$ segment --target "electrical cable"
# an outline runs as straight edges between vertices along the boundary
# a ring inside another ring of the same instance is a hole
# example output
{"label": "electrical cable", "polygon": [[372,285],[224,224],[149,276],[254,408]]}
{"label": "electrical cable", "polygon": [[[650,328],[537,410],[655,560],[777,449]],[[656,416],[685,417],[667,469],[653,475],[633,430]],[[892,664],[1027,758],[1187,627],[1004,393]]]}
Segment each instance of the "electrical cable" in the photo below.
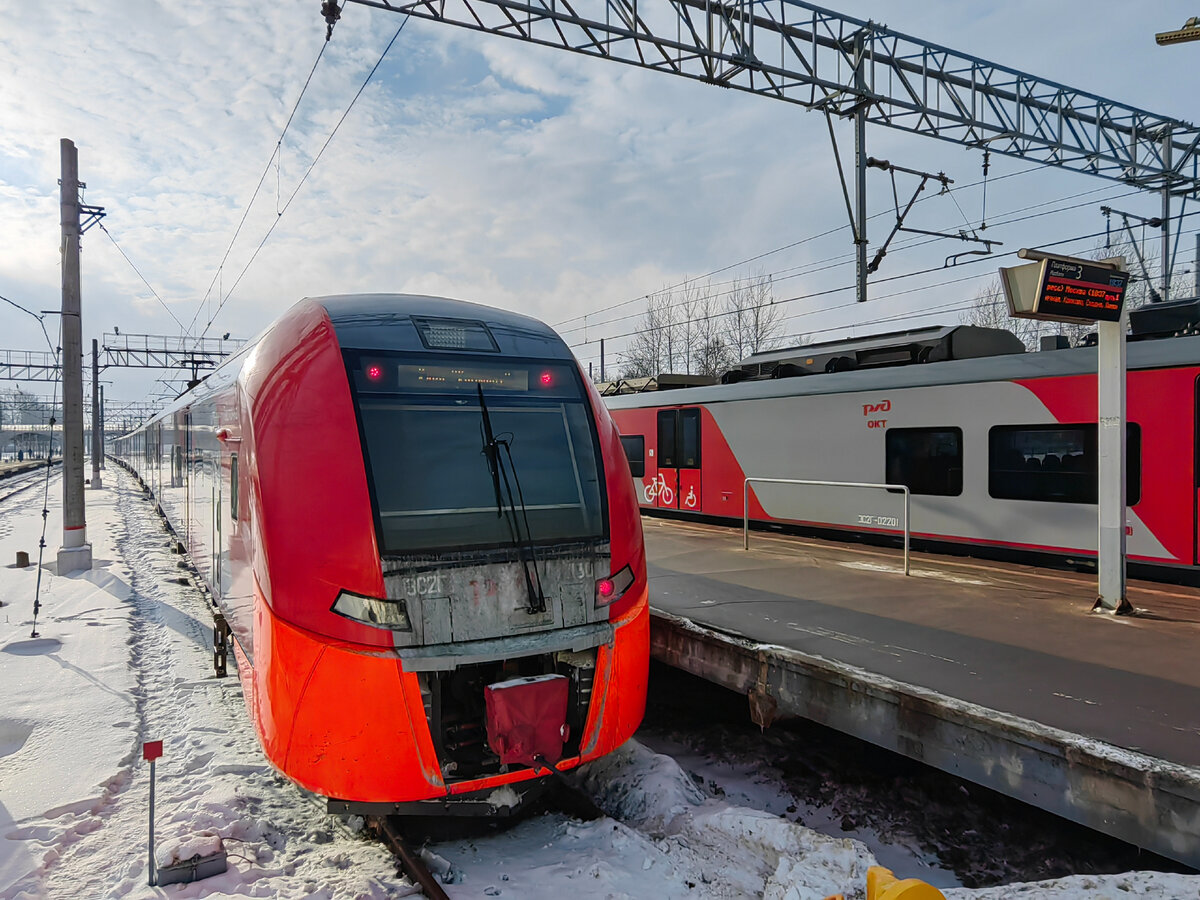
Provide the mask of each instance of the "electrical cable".
{"label": "electrical cable", "polygon": [[328,44],[323,42],[286,122],[277,140],[276,146],[264,169],[222,258],[220,263],[185,333],[190,334],[214,286],[219,278],[230,253],[243,227],[260,190],[281,150],[282,142],[290,126]]}
{"label": "electrical cable", "polygon": [[199,336],[203,338],[246,273],[296,197],[339,129],[370,82],[409,20],[407,13],[403,20],[334,127],[284,205],[229,290],[221,300]]}
{"label": "electrical cable", "polygon": [[113,244],[121,255],[131,267],[154,296],[176,323],[182,332],[185,330],[182,323],[149,282],[116,241],[108,230],[104,225],[102,221],[97,223],[101,229]]}
{"label": "electrical cable", "polygon": [[33,312],[6,297],[0,296],[5,302],[38,320],[54,360],[55,377],[52,390],[50,428],[48,433],[47,470],[44,492],[42,516],[43,522],[40,539],[33,611],[32,638],[38,638],[37,621],[40,610],[40,589],[42,584],[43,562],[49,511],[48,499],[50,478],[52,472],[53,440],[55,420],[54,412],[61,373],[60,363],[62,319],[59,319],[60,328],[59,333],[60,339],[58,347],[51,341],[44,325],[44,316]]}
{"label": "electrical cable", "polygon": [[[674,290],[690,283],[758,260],[849,228],[848,224],[763,252],[751,257],[729,264],[705,274],[688,277],[675,284],[664,287],[661,291]],[[660,291],[653,291],[588,313],[575,316],[553,324],[556,331],[560,326],[613,309],[619,308],[646,299],[649,295]],[[1036,166],[1014,172],[992,179],[993,182],[1044,170],[1043,167]],[[963,190],[987,183],[986,179],[962,185],[958,188],[950,189],[949,193],[959,190]],[[891,214],[892,210],[885,210],[868,217],[868,221]],[[933,195],[918,199],[918,203],[931,199]],[[1098,190],[1111,189],[1109,185]]]}
{"label": "electrical cable", "polygon": [[[763,303],[737,310],[724,310],[695,318],[686,323],[674,323],[679,325],[698,323],[740,313],[744,314],[757,309],[816,298],[855,289],[856,285],[852,284]],[[944,265],[875,280],[873,284],[887,283],[934,272],[945,271]],[[1090,233],[1040,245],[1044,247],[1054,247],[1103,236],[1105,231]],[[862,305],[856,302],[826,308],[810,310],[785,317],[782,321],[787,321],[805,315],[828,312]],[[990,261],[1012,255],[1016,250],[988,257],[979,257],[959,263],[959,267]],[[918,287],[912,290],[925,290],[985,276],[967,276],[963,278]],[[606,336],[605,340],[616,340],[641,334],[642,329]],[[884,321],[893,321],[894,317],[885,319],[871,320],[857,324],[867,326]],[[1200,210],[1185,213],[1184,217],[1200,215]],[[915,317],[915,312],[898,314],[901,319],[906,316]],[[893,295],[884,295],[873,299],[885,299]]]}
{"label": "electrical cable", "polygon": [[[775,283],[840,267],[854,262],[856,255],[843,253],[790,269],[784,269],[765,275]],[[1053,210],[1049,213],[1036,213],[1011,219],[1003,219],[993,223],[992,228],[1014,224],[1047,215],[1070,211],[1084,207],[1096,202],[1108,202],[1141,192],[1132,189],[1109,197],[1094,199]],[[1112,185],[1106,185],[1102,187],[1012,210],[1008,214],[1035,210],[1064,201],[1114,189]],[[921,237],[905,242],[898,243],[892,254],[924,246],[944,239],[935,237]],[[588,317],[640,300],[646,300],[657,294],[673,290],[671,286],[658,291],[654,291],[640,297],[589,313]],[[587,322],[589,328],[595,328],[599,325],[610,325],[641,316],[643,312],[633,312],[622,316],[597,322]],[[559,330],[560,335],[568,335],[582,330],[583,325]],[[715,299],[730,295],[734,290],[709,295]],[[834,232],[830,231],[813,237],[815,238],[825,236]],[[717,284],[736,284],[736,280]],[[676,309],[680,304],[674,304],[667,309]],[[826,266],[820,264],[827,262],[835,264]],[[807,266],[820,266],[817,268],[807,268]],[[887,279],[876,279],[873,283]]]}
{"label": "electrical cable", "polygon": [[[49,504],[48,498],[52,470],[54,426],[56,422],[54,412],[61,373],[60,359],[61,347],[52,348],[56,364],[56,374],[51,397],[51,414],[49,425],[46,467],[46,477],[44,489],[42,516],[43,521],[42,530],[39,540],[39,548],[31,633],[32,638],[38,638],[37,623],[40,608],[40,589],[42,585],[43,562],[46,545],[46,531],[48,526]],[[60,346],[61,344],[62,319],[60,317]],[[64,479],[64,492],[67,486]]]}

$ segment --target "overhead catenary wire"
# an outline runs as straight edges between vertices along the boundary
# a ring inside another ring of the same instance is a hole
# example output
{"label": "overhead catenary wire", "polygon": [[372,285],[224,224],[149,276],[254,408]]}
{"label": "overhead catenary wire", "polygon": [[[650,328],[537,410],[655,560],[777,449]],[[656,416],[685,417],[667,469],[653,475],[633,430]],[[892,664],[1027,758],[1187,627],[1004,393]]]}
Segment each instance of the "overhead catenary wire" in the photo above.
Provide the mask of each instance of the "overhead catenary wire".
{"label": "overhead catenary wire", "polygon": [[326,139],[318,152],[302,176],[286,202],[280,210],[265,234],[229,289],[219,303],[217,308],[209,318],[199,337],[203,338],[257,257],[300,191],[327,148],[383,62],[391,48],[400,35],[410,18],[406,14],[403,20]]}
{"label": "overhead catenary wire", "polygon": [[0,300],[31,316],[37,320],[47,343],[52,353],[56,353],[56,346],[51,340],[48,333],[45,328],[44,320],[44,316],[32,311],[4,296],[0,295]]}
{"label": "overhead catenary wire", "polygon": [[[847,284],[786,298],[777,299],[736,310],[722,310],[693,318],[687,323],[673,323],[679,325],[699,323],[767,307],[799,302],[854,290],[855,284]],[[897,295],[945,286],[951,284],[983,277],[991,277],[991,272],[984,275],[970,276],[918,287],[913,289],[877,297],[877,301]],[[942,265],[874,280],[872,284],[882,284],[946,270]],[[836,306],[812,309],[786,316],[782,321],[787,321],[804,316],[832,312],[842,309],[863,306],[856,301]],[[1103,236],[1105,232],[1100,231],[1042,244],[1044,248],[1055,247],[1093,239]],[[900,318],[915,318],[922,314],[909,311],[888,316],[884,319],[877,319],[856,323],[856,327],[865,327],[885,321],[893,321]],[[997,260],[1015,254],[1014,250],[1009,252],[986,257],[977,257],[960,263],[956,268]],[[605,340],[611,341],[634,336],[642,332],[640,328],[615,334],[605,334]],[[840,330],[850,326],[843,325],[827,328],[820,331]],[[1184,218],[1200,215],[1200,209],[1184,214]],[[594,343],[599,339],[595,338],[587,343]],[[583,344],[571,344],[576,348]]]}
{"label": "overhead catenary wire", "polygon": [[46,477],[44,485],[42,517],[42,530],[39,540],[39,548],[31,633],[32,638],[38,637],[37,622],[40,611],[40,590],[42,583],[43,564],[49,513],[49,492],[52,467],[54,429],[56,421],[53,411],[56,407],[59,383],[61,379],[61,366],[59,366],[61,350],[62,317],[59,321],[60,342],[58,347],[51,347],[56,365],[55,370],[56,374],[52,389],[51,410],[47,443]]}
{"label": "overhead catenary wire", "polygon": [[180,328],[181,332],[185,331],[183,324],[121,247],[102,222],[97,223],[103,232],[107,236],[114,246],[154,296]]}
{"label": "overhead catenary wire", "polygon": [[281,151],[283,141],[327,47],[327,43],[323,42],[275,145],[274,149],[244,210],[238,225],[225,250],[220,263],[186,330],[190,334],[214,287],[220,278],[225,264],[234,245],[244,226],[251,209],[272,167]]}
{"label": "overhead catenary wire", "polygon": [[[812,269],[805,266],[795,267],[796,271],[786,269],[766,275],[775,284],[794,278],[839,268],[854,262],[854,254],[839,254],[808,264]],[[1113,190],[1112,186],[1105,187],[1013,210],[1009,214],[1034,210],[1066,200],[1093,194],[1100,190]],[[1108,197],[1094,199],[1053,210],[1050,214],[1066,212],[1087,206],[1097,202],[1114,200],[1139,192],[1134,190]],[[893,254],[927,245],[943,239],[923,237],[898,244]],[[589,322],[590,328],[594,329],[602,325],[611,325],[632,319],[639,318],[644,315],[644,311],[634,311],[618,317],[600,322]],[[992,228],[1014,224],[1049,214],[1039,212],[1016,218],[1006,219],[994,222]],[[909,273],[881,278],[872,279],[871,284],[884,283],[895,279],[943,269],[945,266],[937,266],[919,272]],[[959,266],[974,264],[1010,254],[997,254],[987,257],[980,257],[959,263]],[[734,293],[735,288],[727,291],[719,291],[710,295],[714,300]],[[560,330],[560,335],[569,335],[582,330],[583,325],[572,328]],[[686,304],[686,300],[666,306],[665,311],[675,310]],[[669,292],[669,287],[636,299],[645,300],[650,295]],[[626,335],[604,334],[604,339],[615,339]],[[790,302],[793,297],[786,300],[777,300],[776,303]],[[594,343],[601,338],[593,338],[585,343]],[[853,285],[835,290],[844,290],[853,289]],[[813,296],[819,296],[829,292],[823,291]],[[732,285],[737,283],[732,281],[722,283]],[[706,317],[701,317],[698,321],[704,321]],[[581,342],[571,346],[582,346]]]}
{"label": "overhead catenary wire", "polygon": [[[700,275],[686,277],[677,283],[583,314],[577,315],[553,324],[554,329],[559,330],[560,326],[647,299],[650,294],[679,289],[690,284],[773,255],[850,228],[847,224],[771,249]],[[1042,167],[1031,167],[992,179],[992,182],[1040,171]],[[957,190],[965,190],[986,183],[985,179],[950,189],[950,194]],[[889,215],[893,212],[889,209],[871,215],[867,219],[875,219]],[[933,197],[922,197],[916,202],[920,203]],[[1110,186],[1096,190],[1111,189]]]}
{"label": "overhead catenary wire", "polygon": [[59,341],[57,345],[50,338],[44,324],[44,316],[34,312],[4,296],[0,296],[0,300],[37,319],[54,360],[55,377],[52,390],[50,428],[47,441],[47,460],[42,513],[43,524],[40,538],[33,610],[31,637],[38,638],[37,621],[40,611],[40,589],[42,584],[43,564],[49,513],[49,484],[52,471],[53,442],[55,419],[54,412],[57,402],[57,393],[61,375],[60,365],[62,318],[59,318]]}

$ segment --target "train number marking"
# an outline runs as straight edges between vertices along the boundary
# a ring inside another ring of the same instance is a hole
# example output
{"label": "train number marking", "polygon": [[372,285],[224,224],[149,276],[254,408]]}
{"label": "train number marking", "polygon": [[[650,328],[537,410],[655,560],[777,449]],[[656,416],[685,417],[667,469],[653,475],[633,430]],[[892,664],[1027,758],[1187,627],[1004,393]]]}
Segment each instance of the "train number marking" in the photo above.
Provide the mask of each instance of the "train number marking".
{"label": "train number marking", "polygon": [[404,576],[401,583],[404,595],[411,596],[443,595],[443,575],[439,572],[430,572]]}
{"label": "train number marking", "polygon": [[867,515],[860,514],[858,517],[858,523],[864,525],[871,525],[894,528],[899,527],[900,522],[898,517],[887,516]]}

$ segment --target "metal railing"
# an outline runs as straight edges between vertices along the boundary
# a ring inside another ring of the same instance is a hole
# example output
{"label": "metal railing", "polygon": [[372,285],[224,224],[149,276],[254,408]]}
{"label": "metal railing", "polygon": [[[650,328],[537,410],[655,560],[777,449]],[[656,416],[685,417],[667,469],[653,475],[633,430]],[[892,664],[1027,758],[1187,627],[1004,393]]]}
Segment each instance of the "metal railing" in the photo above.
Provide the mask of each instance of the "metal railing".
{"label": "metal railing", "polygon": [[767,483],[862,488],[869,488],[903,492],[903,545],[904,573],[907,577],[910,573],[910,490],[906,485],[879,483],[848,482],[813,480],[769,478],[752,477],[745,479],[743,489],[743,550],[749,550],[749,487],[751,483]]}

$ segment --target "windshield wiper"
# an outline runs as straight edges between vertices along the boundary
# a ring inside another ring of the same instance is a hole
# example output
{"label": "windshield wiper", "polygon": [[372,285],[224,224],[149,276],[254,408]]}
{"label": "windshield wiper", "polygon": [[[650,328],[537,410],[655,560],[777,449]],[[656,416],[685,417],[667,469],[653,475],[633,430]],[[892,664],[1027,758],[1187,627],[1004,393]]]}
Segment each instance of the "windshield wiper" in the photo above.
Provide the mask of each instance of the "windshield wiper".
{"label": "windshield wiper", "polygon": [[498,516],[504,516],[504,504],[502,498],[500,484],[498,445],[491,424],[488,408],[483,394],[482,385],[477,382],[477,388],[482,418],[482,424],[484,440],[483,452],[487,460],[495,494]]}
{"label": "windshield wiper", "polygon": [[[509,441],[498,439],[494,434],[487,405],[481,384],[476,383],[481,412],[484,443],[482,451],[487,459],[497,503],[498,515],[504,517],[509,528],[513,544],[517,549],[526,583],[528,603],[527,611],[532,614],[546,612],[546,601],[544,595],[525,504]],[[512,481],[516,486],[515,497],[499,451],[502,445],[508,458],[508,468],[512,473]],[[519,523],[516,515],[518,502],[525,529],[525,538],[521,539]],[[509,501],[505,504],[500,485],[502,477]]]}

